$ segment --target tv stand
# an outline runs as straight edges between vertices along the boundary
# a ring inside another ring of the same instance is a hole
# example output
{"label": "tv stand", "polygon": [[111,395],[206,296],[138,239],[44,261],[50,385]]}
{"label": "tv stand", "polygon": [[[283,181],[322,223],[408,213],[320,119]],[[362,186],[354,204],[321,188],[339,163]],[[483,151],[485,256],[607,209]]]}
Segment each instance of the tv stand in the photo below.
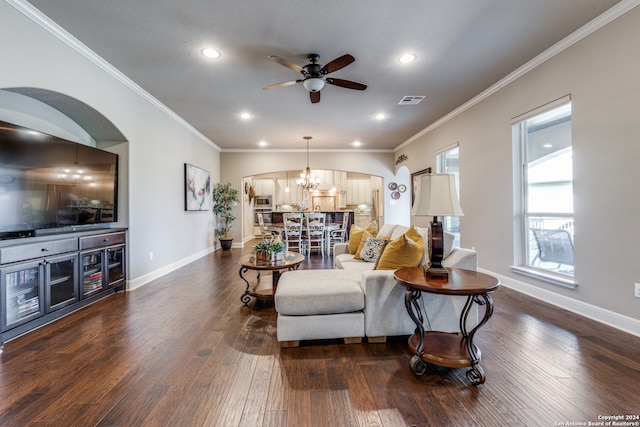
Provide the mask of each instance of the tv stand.
{"label": "tv stand", "polygon": [[127,230],[118,228],[104,229],[0,241],[0,352],[4,341],[15,338],[116,292],[125,290],[126,278],[126,260]]}
{"label": "tv stand", "polygon": [[0,240],[8,240],[13,239],[26,238],[35,236],[35,230],[22,230],[20,231],[1,232],[0,235]]}

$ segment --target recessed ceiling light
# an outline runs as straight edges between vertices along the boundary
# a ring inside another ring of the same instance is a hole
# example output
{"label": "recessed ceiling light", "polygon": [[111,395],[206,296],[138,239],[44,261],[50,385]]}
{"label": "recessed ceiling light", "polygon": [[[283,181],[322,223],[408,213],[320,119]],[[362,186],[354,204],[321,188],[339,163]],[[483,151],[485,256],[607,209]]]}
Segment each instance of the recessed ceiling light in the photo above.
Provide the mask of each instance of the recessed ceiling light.
{"label": "recessed ceiling light", "polygon": [[383,120],[387,118],[387,116],[383,113],[379,113],[374,116],[374,118],[377,120]]}
{"label": "recessed ceiling light", "polygon": [[248,120],[252,118],[252,115],[250,113],[246,112],[242,112],[240,115],[240,118],[244,120]]}
{"label": "recessed ceiling light", "polygon": [[264,147],[268,145],[268,143],[267,142],[263,140],[264,141],[260,141],[258,144],[259,146]]}
{"label": "recessed ceiling light", "polygon": [[548,143],[547,143],[542,146],[545,148],[552,148],[553,146],[552,144]]}
{"label": "recessed ceiling light", "polygon": [[358,147],[362,145],[363,144],[359,141],[357,140],[352,143],[352,144],[354,147]]}
{"label": "recessed ceiling light", "polygon": [[212,48],[206,48],[201,51],[201,52],[203,55],[209,58],[217,58],[221,56],[220,52]]}
{"label": "recessed ceiling light", "polygon": [[401,56],[400,55],[399,62],[404,63],[409,63],[413,62],[417,59],[417,55],[415,54],[405,54]]}

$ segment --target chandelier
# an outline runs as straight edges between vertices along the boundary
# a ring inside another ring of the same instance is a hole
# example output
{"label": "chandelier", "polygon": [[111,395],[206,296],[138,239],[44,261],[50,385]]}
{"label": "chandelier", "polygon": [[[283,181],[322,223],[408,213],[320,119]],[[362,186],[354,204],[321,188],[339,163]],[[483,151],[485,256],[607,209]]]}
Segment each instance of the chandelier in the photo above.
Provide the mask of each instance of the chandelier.
{"label": "chandelier", "polygon": [[309,140],[313,138],[310,136],[305,136],[302,138],[306,140],[307,148],[306,146],[307,154],[307,164],[306,169],[300,174],[300,178],[297,180],[297,185],[304,191],[308,191],[317,189],[320,183],[320,179],[315,177],[315,174],[312,174],[309,165]]}

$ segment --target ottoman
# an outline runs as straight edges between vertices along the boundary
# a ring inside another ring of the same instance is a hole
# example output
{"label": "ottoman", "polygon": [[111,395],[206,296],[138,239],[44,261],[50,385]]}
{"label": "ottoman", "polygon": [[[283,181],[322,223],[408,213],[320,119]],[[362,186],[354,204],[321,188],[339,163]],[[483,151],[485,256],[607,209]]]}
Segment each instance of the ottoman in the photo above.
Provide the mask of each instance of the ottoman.
{"label": "ottoman", "polygon": [[300,340],[310,340],[344,338],[345,343],[360,343],[364,334],[364,294],[360,284],[360,272],[349,273],[344,270],[297,270],[284,273],[280,278],[274,298],[274,302],[277,313],[277,338],[282,347],[298,347]]}

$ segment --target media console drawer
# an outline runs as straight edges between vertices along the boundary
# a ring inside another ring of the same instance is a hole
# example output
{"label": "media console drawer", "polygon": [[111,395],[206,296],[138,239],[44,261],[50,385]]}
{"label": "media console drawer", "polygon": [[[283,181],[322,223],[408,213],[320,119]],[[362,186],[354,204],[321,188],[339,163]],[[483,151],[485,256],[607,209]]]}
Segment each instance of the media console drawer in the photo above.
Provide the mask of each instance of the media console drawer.
{"label": "media console drawer", "polygon": [[78,249],[78,238],[71,238],[66,239],[12,246],[0,248],[0,264],[6,264],[26,260],[45,257],[79,250]]}
{"label": "media console drawer", "polygon": [[80,250],[86,250],[105,247],[114,245],[123,244],[126,242],[126,232],[118,232],[116,233],[102,234],[100,235],[80,238]]}

